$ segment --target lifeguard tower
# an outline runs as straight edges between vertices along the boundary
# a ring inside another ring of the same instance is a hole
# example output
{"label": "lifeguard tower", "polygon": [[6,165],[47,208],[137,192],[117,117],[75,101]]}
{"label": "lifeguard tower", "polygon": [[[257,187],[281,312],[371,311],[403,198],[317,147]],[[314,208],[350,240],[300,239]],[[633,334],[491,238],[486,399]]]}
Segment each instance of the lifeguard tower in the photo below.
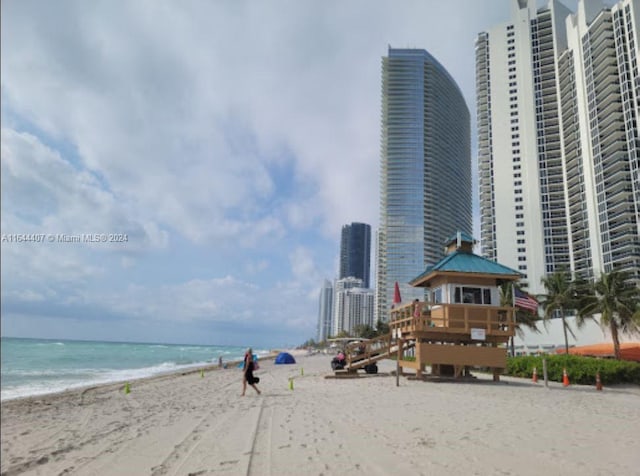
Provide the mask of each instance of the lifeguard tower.
{"label": "lifeguard tower", "polygon": [[[500,285],[508,281],[518,281],[521,276],[519,272],[477,255],[473,254],[474,239],[464,233],[459,232],[446,242],[447,255],[435,265],[427,267],[423,273],[410,282],[411,286],[428,288],[428,302],[416,301],[399,306],[391,310],[390,327],[392,338],[396,338],[400,368],[415,369],[417,377],[421,377],[427,365],[431,366],[431,375],[460,377],[466,374],[471,366],[492,368],[494,380],[499,380],[499,375],[506,366],[507,350],[503,347],[514,334],[514,308],[500,305]],[[415,360],[404,358],[408,348],[414,348]]]}
{"label": "lifeguard tower", "polygon": [[428,364],[431,368],[431,375],[461,377],[468,374],[471,366],[490,368],[496,381],[506,366],[507,348],[503,347],[514,334],[514,307],[500,305],[500,287],[504,282],[516,282],[522,277],[519,272],[477,255],[473,254],[474,239],[466,234],[459,232],[446,242],[445,249],[447,256],[410,282],[411,286],[427,288],[428,301],[418,301],[397,305],[391,310],[389,323],[390,333],[364,342],[345,345],[346,365],[343,370],[336,371],[336,375],[356,373],[358,369],[368,369],[379,360],[396,357],[401,370],[414,369],[417,378],[422,378]]}

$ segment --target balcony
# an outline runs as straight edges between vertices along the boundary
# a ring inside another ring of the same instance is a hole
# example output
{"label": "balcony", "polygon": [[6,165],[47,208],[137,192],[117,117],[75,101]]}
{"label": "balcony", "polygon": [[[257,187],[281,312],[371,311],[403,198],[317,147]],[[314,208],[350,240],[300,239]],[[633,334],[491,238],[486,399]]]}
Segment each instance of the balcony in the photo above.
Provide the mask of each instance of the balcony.
{"label": "balcony", "polygon": [[513,315],[514,308],[510,307],[467,304],[431,304],[419,301],[418,305],[421,310],[418,316],[414,315],[414,304],[410,303],[399,307],[391,311],[390,329],[405,338],[418,338],[435,341],[475,342],[471,337],[471,329],[480,329],[484,331],[486,341],[494,343],[505,343],[514,334],[515,330]]}

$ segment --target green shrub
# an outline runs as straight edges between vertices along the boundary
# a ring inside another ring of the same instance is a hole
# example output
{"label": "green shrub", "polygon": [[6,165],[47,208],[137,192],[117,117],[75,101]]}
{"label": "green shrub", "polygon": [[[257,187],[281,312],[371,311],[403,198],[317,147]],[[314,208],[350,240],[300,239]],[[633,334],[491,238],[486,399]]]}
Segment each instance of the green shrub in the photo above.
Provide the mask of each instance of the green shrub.
{"label": "green shrub", "polygon": [[[576,384],[595,385],[596,372],[600,372],[601,383],[605,385],[628,383],[640,385],[640,363],[634,362],[570,355],[547,355],[547,374],[550,381],[562,382],[563,369],[566,368],[570,382]],[[532,377],[534,367],[536,367],[539,378],[542,379],[543,373],[542,356],[517,356],[519,357],[508,357],[506,374],[517,377],[528,378]]]}

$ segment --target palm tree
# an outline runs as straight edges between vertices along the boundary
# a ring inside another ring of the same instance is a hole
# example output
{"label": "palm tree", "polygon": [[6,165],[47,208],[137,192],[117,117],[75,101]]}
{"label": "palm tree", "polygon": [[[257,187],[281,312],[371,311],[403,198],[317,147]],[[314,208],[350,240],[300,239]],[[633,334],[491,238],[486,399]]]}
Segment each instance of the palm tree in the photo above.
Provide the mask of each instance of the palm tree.
{"label": "palm tree", "polygon": [[[579,290],[583,289],[582,280],[572,280],[569,272],[565,269],[561,269],[551,274],[543,277],[541,281],[545,288],[547,293],[538,296],[540,304],[544,310],[545,325],[548,320],[558,316],[562,319],[565,347],[565,353],[568,354],[569,347],[567,334],[570,333],[575,340],[575,335],[566,319],[566,312],[577,307],[579,296]],[[584,321],[579,321],[577,326],[581,327]]]}
{"label": "palm tree", "polygon": [[377,336],[376,332],[370,325],[366,324],[359,324],[354,326],[353,331],[354,336],[363,338],[367,339],[371,339]]}
{"label": "palm tree", "polygon": [[640,332],[640,291],[637,286],[631,283],[629,273],[620,271],[613,271],[609,273],[603,273],[593,286],[590,294],[584,297],[579,312],[579,318],[592,317],[596,314],[601,314],[600,326],[609,328],[613,341],[615,358],[620,360],[620,350],[619,333],[630,334]]}
{"label": "palm tree", "polygon": [[[514,325],[516,333],[521,339],[524,337],[524,329],[525,327],[534,332],[538,333],[542,332],[537,327],[538,315],[523,309],[517,308],[515,314]],[[504,306],[513,307],[513,282],[508,281],[501,284],[499,289],[500,295],[500,306]],[[511,338],[511,355],[515,356],[514,341],[514,335]]]}
{"label": "palm tree", "polygon": [[376,328],[377,335],[382,335],[389,334],[390,332],[390,327],[388,323],[383,321],[379,319],[377,322],[376,326],[375,330]]}

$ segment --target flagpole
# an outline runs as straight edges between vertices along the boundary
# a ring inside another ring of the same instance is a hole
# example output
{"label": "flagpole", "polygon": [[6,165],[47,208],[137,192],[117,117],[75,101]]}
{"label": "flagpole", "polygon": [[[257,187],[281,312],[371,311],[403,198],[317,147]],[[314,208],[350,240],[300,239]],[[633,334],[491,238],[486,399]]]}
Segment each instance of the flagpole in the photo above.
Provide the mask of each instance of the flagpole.
{"label": "flagpole", "polygon": [[516,315],[517,313],[515,303],[515,283],[511,281],[512,301],[512,306],[513,312],[512,321],[513,331],[514,335],[511,336],[511,356],[515,358],[515,346],[514,341],[515,333]]}

